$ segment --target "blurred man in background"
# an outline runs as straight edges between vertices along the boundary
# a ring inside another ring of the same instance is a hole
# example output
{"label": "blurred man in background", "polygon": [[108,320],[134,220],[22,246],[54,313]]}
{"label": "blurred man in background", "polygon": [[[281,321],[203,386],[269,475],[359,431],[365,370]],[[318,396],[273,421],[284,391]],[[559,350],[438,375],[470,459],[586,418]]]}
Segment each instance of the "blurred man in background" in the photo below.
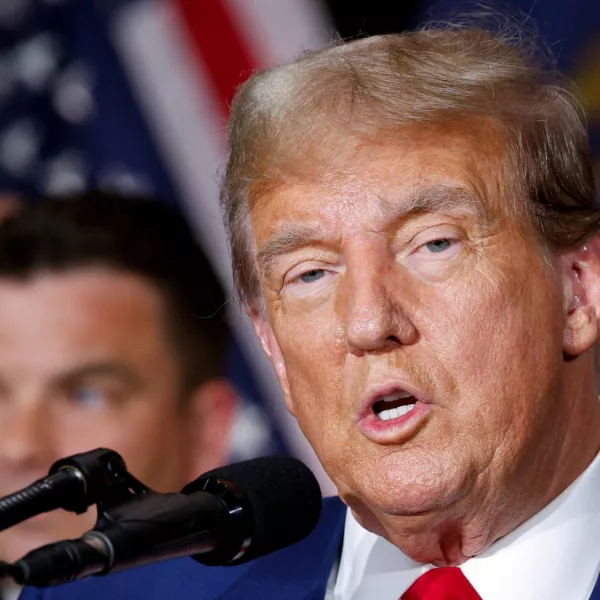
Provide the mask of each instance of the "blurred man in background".
{"label": "blurred man in background", "polygon": [[[95,194],[66,200],[46,200],[24,207],[0,224],[0,497],[10,493],[47,474],[49,466],[59,458],[99,447],[108,447],[122,454],[131,474],[158,491],[178,491],[185,483],[227,459],[227,439],[235,402],[234,389],[221,375],[229,333],[221,315],[225,300],[220,287],[182,217],[160,203]],[[59,539],[76,537],[94,524],[94,510],[83,516],[58,511],[28,521],[0,534],[0,559],[15,560],[34,547]]]}

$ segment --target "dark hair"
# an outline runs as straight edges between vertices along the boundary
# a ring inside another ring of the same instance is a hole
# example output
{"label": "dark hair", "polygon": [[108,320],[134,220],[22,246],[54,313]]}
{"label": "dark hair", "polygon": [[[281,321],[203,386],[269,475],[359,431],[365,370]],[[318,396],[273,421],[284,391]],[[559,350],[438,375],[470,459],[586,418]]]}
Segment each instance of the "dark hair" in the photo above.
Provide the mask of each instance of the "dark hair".
{"label": "dark hair", "polygon": [[167,329],[182,367],[183,391],[188,392],[203,381],[222,374],[229,331],[223,317],[225,299],[222,289],[183,216],[170,206],[151,199],[126,197],[96,192],[80,196],[41,199],[29,202],[0,224],[0,277],[29,278],[41,272],[62,272],[83,267],[102,266],[139,276],[155,287],[164,297]]}

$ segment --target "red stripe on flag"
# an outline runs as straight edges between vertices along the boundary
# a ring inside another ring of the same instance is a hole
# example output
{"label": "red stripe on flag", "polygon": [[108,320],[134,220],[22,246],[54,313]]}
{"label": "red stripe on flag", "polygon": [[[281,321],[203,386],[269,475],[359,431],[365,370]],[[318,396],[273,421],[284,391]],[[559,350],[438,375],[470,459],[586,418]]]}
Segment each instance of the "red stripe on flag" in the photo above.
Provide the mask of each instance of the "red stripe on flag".
{"label": "red stripe on flag", "polygon": [[222,104],[222,116],[227,119],[230,104],[236,89],[251,73],[258,65],[258,61],[252,54],[225,5],[223,0],[173,0],[183,18],[193,49],[197,56],[204,64],[213,84],[218,97]]}

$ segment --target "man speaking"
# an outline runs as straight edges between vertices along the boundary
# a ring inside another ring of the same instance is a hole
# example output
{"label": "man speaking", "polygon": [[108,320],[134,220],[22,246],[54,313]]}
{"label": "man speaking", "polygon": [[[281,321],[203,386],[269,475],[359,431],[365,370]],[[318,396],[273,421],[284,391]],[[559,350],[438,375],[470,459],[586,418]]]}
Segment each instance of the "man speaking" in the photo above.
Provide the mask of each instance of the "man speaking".
{"label": "man speaking", "polygon": [[584,117],[570,83],[536,57],[514,32],[492,34],[473,26],[430,28],[411,33],[363,39],[304,56],[296,62],[254,75],[238,92],[231,115],[228,162],[222,193],[239,291],[283,388],[285,399],[349,509],[330,501],[315,532],[301,544],[246,565],[216,571],[182,561],[24,595],[28,598],[262,598],[547,600],[600,598],[600,584],[593,594],[600,567],[600,409],[594,377],[594,347],[600,331],[600,211],[596,203]]}

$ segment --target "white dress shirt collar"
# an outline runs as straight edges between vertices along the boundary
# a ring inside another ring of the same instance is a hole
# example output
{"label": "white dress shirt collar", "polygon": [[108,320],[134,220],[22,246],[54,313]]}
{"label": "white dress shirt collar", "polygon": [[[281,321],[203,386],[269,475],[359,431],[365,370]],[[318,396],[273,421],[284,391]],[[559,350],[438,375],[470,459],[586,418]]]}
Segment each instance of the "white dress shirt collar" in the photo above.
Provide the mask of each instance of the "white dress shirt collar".
{"label": "white dress shirt collar", "polygon": [[[588,600],[600,571],[600,453],[582,475],[551,503],[540,512],[480,555],[465,562],[460,568],[484,600],[547,600],[552,597],[573,600]],[[362,528],[348,510],[345,526],[343,550],[334,588],[328,595],[333,600],[397,600],[420,575],[433,567],[414,562],[386,540]]]}

